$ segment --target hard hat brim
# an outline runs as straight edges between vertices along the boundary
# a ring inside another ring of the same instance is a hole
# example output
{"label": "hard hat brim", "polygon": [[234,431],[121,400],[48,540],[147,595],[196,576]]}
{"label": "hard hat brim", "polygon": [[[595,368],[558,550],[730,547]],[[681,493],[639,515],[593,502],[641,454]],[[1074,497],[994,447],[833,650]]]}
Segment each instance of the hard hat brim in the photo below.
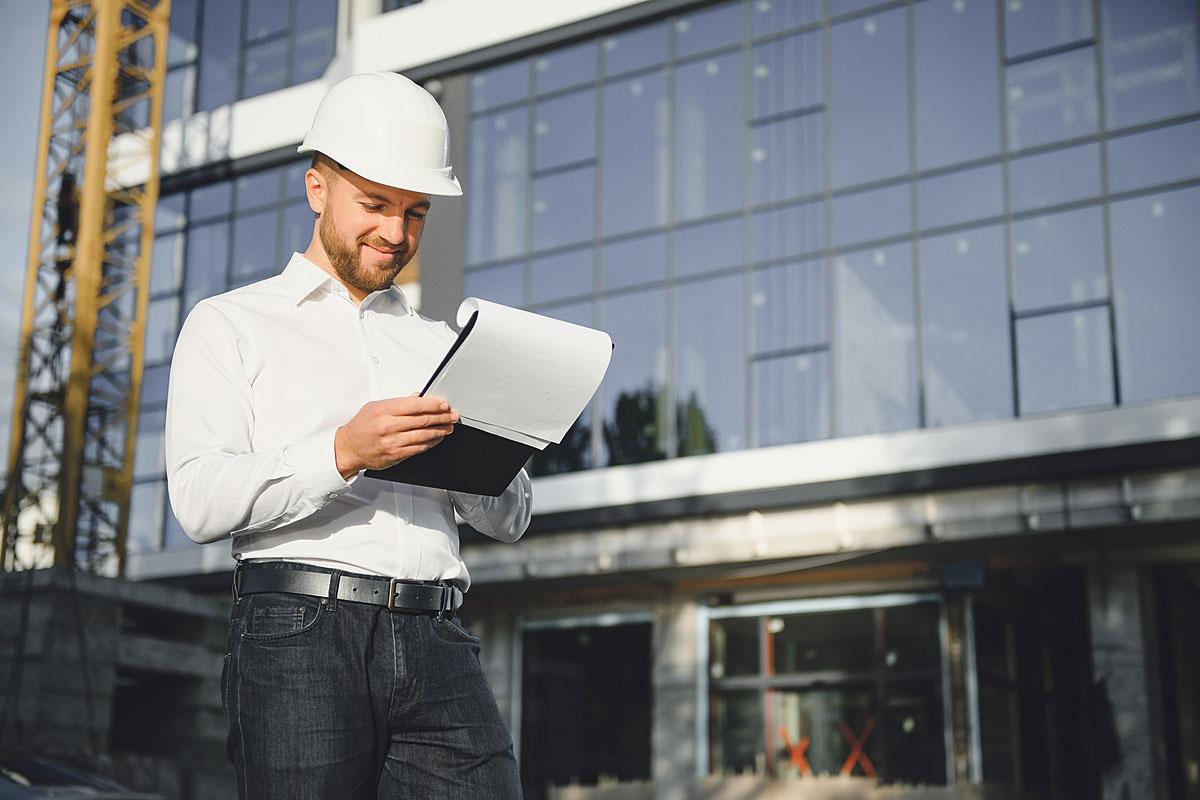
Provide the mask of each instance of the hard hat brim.
{"label": "hard hat brim", "polygon": [[440,169],[425,167],[421,168],[382,164],[357,157],[345,147],[334,141],[325,141],[323,137],[310,132],[298,147],[297,153],[320,152],[351,171],[369,180],[392,187],[437,196],[459,196],[463,194],[460,184],[449,166]]}

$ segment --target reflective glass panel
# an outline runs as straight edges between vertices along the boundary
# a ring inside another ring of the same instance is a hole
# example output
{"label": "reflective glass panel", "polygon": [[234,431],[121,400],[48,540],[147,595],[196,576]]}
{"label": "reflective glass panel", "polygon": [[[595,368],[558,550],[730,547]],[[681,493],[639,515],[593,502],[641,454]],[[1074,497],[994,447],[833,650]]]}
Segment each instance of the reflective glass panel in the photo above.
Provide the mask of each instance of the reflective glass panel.
{"label": "reflective glass panel", "polygon": [[232,197],[232,182],[224,181],[200,187],[191,191],[190,195],[189,218],[192,223],[214,216],[227,214],[231,211]]}
{"label": "reflective glass panel", "polygon": [[658,65],[667,60],[667,27],[666,23],[641,26],[603,39],[603,55],[606,75],[610,76]]}
{"label": "reflective glass panel", "polygon": [[828,341],[826,264],[822,259],[757,270],[753,273],[752,304],[754,319],[754,353],[765,353],[796,348],[820,346]]}
{"label": "reflective glass panel", "polygon": [[841,187],[879,179],[908,172],[909,150],[906,78],[908,70],[907,45],[907,9],[900,8],[863,18],[842,22],[832,27],[831,88],[830,102],[833,186]]}
{"label": "reflective glass panel", "polygon": [[1007,0],[1003,4],[1005,12],[1006,56],[1012,57],[1056,47],[1062,45],[1093,38],[1094,31],[1091,0]]}
{"label": "reflective glass panel", "polygon": [[745,775],[761,772],[763,740],[763,721],[762,694],[757,690],[738,690],[715,693],[711,701],[712,748],[710,768],[715,775]]}
{"label": "reflective glass panel", "polygon": [[297,84],[320,78],[333,58],[336,40],[337,4],[321,0],[296,0],[295,25],[291,83]]}
{"label": "reflective glass panel", "polygon": [[914,312],[911,247],[907,243],[838,257],[834,262],[835,296],[834,366],[839,394],[836,407],[837,431],[840,436],[916,428],[918,423]]}
{"label": "reflective glass panel", "polygon": [[1105,306],[1018,319],[1016,329],[1020,413],[1024,415],[1110,404],[1114,402],[1109,308]]}
{"label": "reflective glass panel", "polygon": [[159,233],[172,230],[180,230],[185,226],[187,219],[184,209],[187,193],[183,192],[160,195],[155,211],[154,226],[155,233]]}
{"label": "reflective glass panel", "polygon": [[169,25],[167,60],[169,66],[193,60],[198,53],[197,40],[197,0],[175,0],[172,4]]}
{"label": "reflective glass panel", "polygon": [[526,98],[530,92],[530,65],[528,61],[521,60],[473,74],[471,79],[470,90],[470,109],[474,112],[514,102]]}
{"label": "reflective glass panel", "polygon": [[1012,366],[1003,227],[997,226],[920,240],[922,322],[926,425],[937,426],[1013,415]]}
{"label": "reflective glass panel", "polygon": [[166,410],[158,410],[142,411],[139,416],[134,461],[134,479],[162,477],[165,473],[165,456],[164,439]]}
{"label": "reflective glass panel", "polygon": [[525,239],[528,169],[528,112],[524,106],[514,110],[499,112],[474,119],[471,123],[470,171],[473,186],[471,192],[467,193],[467,212],[468,216],[466,254],[467,264],[511,257],[525,252]]}
{"label": "reflective glass panel", "polygon": [[150,291],[151,295],[178,290],[182,276],[184,235],[180,232],[156,237],[154,241],[151,258]]}
{"label": "reflective glass panel", "polygon": [[755,361],[753,367],[756,417],[755,446],[766,446],[823,439],[830,436],[828,353],[821,351]]}
{"label": "reflective glass panel", "polygon": [[744,124],[740,113],[730,113],[730,109],[740,109],[742,100],[741,53],[736,53],[705,59],[678,67],[676,73],[675,118],[675,206],[677,219],[686,220],[739,208],[743,201],[742,141]]}
{"label": "reflective glass panel", "polygon": [[266,205],[276,205],[279,201],[280,169],[270,169],[251,173],[241,176],[235,181],[236,193],[236,206],[239,211]]}
{"label": "reflective glass panel", "polygon": [[1200,392],[1200,314],[1196,313],[1200,289],[1200,188],[1191,188],[1114,203],[1111,208],[1111,236],[1122,402],[1134,402]]}
{"label": "reflective glass panel", "polygon": [[756,204],[773,202],[821,192],[824,186],[823,114],[815,113],[754,126],[751,133],[750,176],[752,188],[752,201]]}
{"label": "reflective glass panel", "polygon": [[666,458],[666,376],[668,360],[667,341],[667,293],[662,288],[648,291],[611,296],[601,302],[601,328],[610,333],[615,346],[613,358],[598,395],[603,418],[602,441],[604,457],[601,462],[610,465],[644,462]]}
{"label": "reflective glass panel", "polygon": [[169,361],[160,364],[144,368],[140,402],[141,408],[152,408],[166,405],[170,365]]}
{"label": "reflective glass panel", "polygon": [[532,301],[538,303],[591,293],[593,289],[593,249],[589,247],[581,249],[539,257],[532,260]]}
{"label": "reflective glass panel", "polygon": [[830,0],[830,15],[835,16],[850,13],[866,9],[875,6],[880,5],[887,0]]}
{"label": "reflective glass panel", "polygon": [[541,101],[536,104],[534,114],[535,170],[542,170],[594,158],[595,154],[596,118],[596,94],[594,90],[589,89]]}
{"label": "reflective glass panel", "polygon": [[740,274],[677,286],[676,314],[676,407],[678,438],[678,454],[683,456],[746,448],[745,345],[743,279]]}
{"label": "reflective glass panel", "polygon": [[313,235],[314,223],[314,215],[307,203],[302,201],[285,206],[282,211],[283,219],[283,229],[275,261],[272,265],[281,271],[293,252],[303,252],[307,247]]}
{"label": "reflective glass panel", "polygon": [[999,88],[995,0],[929,0],[915,5],[916,112],[918,168],[925,169],[992,155],[1000,149]]}
{"label": "reflective glass panel", "polygon": [[880,189],[839,196],[833,199],[832,207],[834,246],[842,246],[906,234],[912,230],[911,187],[906,183]]}
{"label": "reflective glass panel", "polygon": [[754,119],[817,106],[823,102],[821,59],[821,33],[816,31],[797,35],[755,46],[752,51],[752,115]]}
{"label": "reflective glass panel", "polygon": [[[887,777],[886,761],[881,757],[881,741],[873,730],[878,715],[875,691],[858,685],[802,689],[782,689],[772,694],[774,709],[772,719],[778,722],[777,729],[771,732],[773,746],[787,748],[806,740],[805,759],[813,773],[825,776],[837,776],[844,767],[861,776],[864,771],[861,759],[849,759],[853,750],[848,737],[863,740],[864,747],[860,754]],[[795,777],[799,772],[784,748],[776,761],[777,774],[781,777]],[[844,779],[846,783],[857,779]]]}
{"label": "reflective glass panel", "polygon": [[893,607],[882,609],[884,620],[884,666],[890,671],[908,671],[918,669],[929,669],[940,670],[942,653],[940,641],[940,607],[935,603],[924,603],[916,605]]}
{"label": "reflective glass panel", "polygon": [[246,24],[245,31],[245,39],[249,41],[284,32],[287,28],[288,18],[286,7],[281,7],[279,0],[246,0],[245,7]]}
{"label": "reflective glass panel", "polygon": [[1029,210],[1099,196],[1101,192],[1100,169],[1100,147],[1097,142],[1051,152],[1012,159],[1008,164],[1010,201],[1013,211]]}
{"label": "reflective glass panel", "polygon": [[305,176],[310,164],[310,159],[305,159],[293,162],[281,168],[283,175],[282,193],[284,201],[297,201],[303,199],[305,195]]}
{"label": "reflective glass panel", "polygon": [[233,102],[237,96],[238,71],[241,19],[240,9],[234,10],[215,0],[206,0],[203,16],[203,26],[199,59],[197,110],[210,110]]}
{"label": "reflective glass panel", "polygon": [[170,359],[179,327],[179,297],[166,297],[161,299],[151,301],[148,306],[145,339],[144,360],[146,364],[152,364]]}
{"label": "reflective glass panel", "polygon": [[680,58],[737,43],[742,38],[742,4],[735,2],[729,2],[681,17],[674,22],[675,46],[676,57]]}
{"label": "reflective glass panel", "polygon": [[1015,150],[1095,133],[1098,126],[1098,112],[1094,48],[1088,47],[1013,65],[1007,69],[1008,148]]}
{"label": "reflective glass panel", "polygon": [[825,233],[826,223],[825,204],[819,201],[765,211],[756,212],[751,219],[752,258],[755,262],[798,255],[824,249],[826,240]]}
{"label": "reflective glass panel", "polygon": [[758,674],[761,650],[759,632],[762,623],[759,617],[713,619],[710,629],[710,677],[717,680],[725,678]]}
{"label": "reflective glass panel", "polygon": [[1110,191],[1117,192],[1178,180],[1200,177],[1200,121],[1183,124],[1110,139],[1108,143]]}
{"label": "reflective glass panel", "polygon": [[662,225],[667,221],[669,198],[668,174],[669,164],[669,103],[666,95],[667,79],[662,71],[608,84],[604,91],[602,168],[603,172],[603,231],[608,235]]}
{"label": "reflective glass panel", "polygon": [[164,504],[165,500],[165,481],[152,481],[134,484],[131,492],[127,541],[127,549],[129,553],[139,554],[157,552],[162,548]]}
{"label": "reflective glass panel", "polygon": [[942,708],[942,687],[939,681],[906,682],[890,683],[883,698],[885,709],[882,721],[882,729],[877,733],[887,754],[886,769],[887,780],[909,784],[940,784],[946,781],[946,768],[944,726]]}
{"label": "reflective glass panel", "polygon": [[1003,214],[1002,178],[1000,165],[996,164],[947,174],[918,181],[918,218],[920,227],[924,230],[997,216]]}
{"label": "reflective glass panel", "polygon": [[1018,311],[1106,299],[1108,295],[1108,281],[1105,270],[1103,214],[1099,206],[1012,222],[1012,244],[1014,307]]}
{"label": "reflective glass panel", "polygon": [[276,263],[277,247],[277,227],[278,213],[276,209],[272,208],[267,210],[238,216],[234,219],[232,234],[232,276],[235,280],[282,268]]}
{"label": "reflective glass panel", "polygon": [[743,262],[743,222],[741,216],[678,228],[675,235],[675,275],[680,276],[698,274],[733,267]]}
{"label": "reflective glass panel", "polygon": [[163,124],[188,116],[193,110],[195,99],[195,84],[196,70],[193,64],[172,68],[166,74],[163,101]]}
{"label": "reflective glass panel", "polygon": [[519,262],[466,272],[464,276],[464,296],[484,299],[510,306],[519,307],[524,304],[524,262]]}
{"label": "reflective glass panel", "polygon": [[607,290],[663,280],[667,275],[667,240],[664,234],[659,233],[607,243],[601,249],[601,289]]}
{"label": "reflective glass panel", "polygon": [[759,36],[817,22],[821,17],[821,0],[754,0],[751,4],[751,21],[753,36]]}
{"label": "reflective glass panel", "polygon": [[226,273],[229,242],[229,224],[224,222],[192,228],[188,231],[183,313],[184,317],[199,300],[226,290]]}
{"label": "reflective glass panel", "polygon": [[[595,229],[594,216],[591,212],[595,190],[595,167],[587,166],[535,178],[533,182],[533,243],[536,250],[572,244],[592,239]],[[586,209],[586,213],[578,213],[581,208]]]}
{"label": "reflective glass panel", "polygon": [[533,59],[533,68],[536,92],[542,94],[577,85],[594,82],[598,72],[598,50],[596,42],[590,41],[581,44],[538,55]]}
{"label": "reflective glass panel", "polygon": [[1197,57],[1196,4],[1187,0],[1163,0],[1151,4],[1124,2],[1120,0],[1102,0],[1101,5],[1105,86],[1106,125],[1113,128],[1200,110],[1200,61]]}
{"label": "reflective glass panel", "polygon": [[873,609],[855,609],[851,610],[800,614],[775,617],[768,620],[768,630],[773,632],[769,644],[773,647],[775,674],[834,671],[844,673],[869,671],[877,663]]}

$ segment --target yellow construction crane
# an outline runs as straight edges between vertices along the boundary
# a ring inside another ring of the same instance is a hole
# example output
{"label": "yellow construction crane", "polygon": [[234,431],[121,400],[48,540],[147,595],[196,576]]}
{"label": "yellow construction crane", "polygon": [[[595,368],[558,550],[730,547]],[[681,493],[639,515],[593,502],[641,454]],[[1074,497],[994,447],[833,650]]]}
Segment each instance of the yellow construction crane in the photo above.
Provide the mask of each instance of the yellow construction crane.
{"label": "yellow construction crane", "polygon": [[51,0],[19,358],[6,486],[0,517],[3,527],[2,565],[7,570],[57,565],[103,574],[123,574],[142,367],[154,212],[158,197],[159,150],[170,0]]}

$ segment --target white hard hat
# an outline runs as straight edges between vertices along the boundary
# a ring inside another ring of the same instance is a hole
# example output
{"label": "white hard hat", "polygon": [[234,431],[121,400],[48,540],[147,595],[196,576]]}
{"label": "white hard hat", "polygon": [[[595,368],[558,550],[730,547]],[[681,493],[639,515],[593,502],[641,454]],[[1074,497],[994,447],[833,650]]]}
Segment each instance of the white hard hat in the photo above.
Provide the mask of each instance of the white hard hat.
{"label": "white hard hat", "polygon": [[350,76],[331,87],[324,96],[298,152],[318,151],[352,171],[370,180],[390,186],[428,194],[458,196],[462,191],[449,163],[449,132],[445,116],[434,98],[426,90],[402,75],[381,71]]}

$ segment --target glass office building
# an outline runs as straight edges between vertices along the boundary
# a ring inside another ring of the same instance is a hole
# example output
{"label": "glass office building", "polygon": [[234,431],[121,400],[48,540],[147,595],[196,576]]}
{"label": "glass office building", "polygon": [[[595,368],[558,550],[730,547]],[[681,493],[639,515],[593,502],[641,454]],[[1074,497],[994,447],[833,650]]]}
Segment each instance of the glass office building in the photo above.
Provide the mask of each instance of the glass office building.
{"label": "glass office building", "polygon": [[[461,297],[481,297],[609,331],[617,348],[603,387],[564,442],[535,457],[535,526],[516,549],[463,536],[475,583],[467,618],[485,637],[484,657],[512,726],[529,798],[584,798],[616,783],[633,797],[766,796],[787,781],[797,793],[837,775],[861,784],[985,785],[1007,797],[1200,797],[1200,712],[1193,681],[1200,659],[1187,625],[1200,608],[1200,225],[1200,12],[1194,2],[1114,0],[800,0],[539,4],[544,20],[512,21],[484,1],[336,2],[242,2],[175,2],[167,117],[181,127],[256,103],[307,123],[333,57],[422,79],[446,109],[465,198],[436,204],[422,253],[421,302],[427,313],[449,318]],[[130,541],[140,576],[222,587],[230,565],[182,535],[166,500],[161,436],[171,348],[187,311],[203,297],[274,274],[312,233],[294,141],[284,135],[166,173],[158,212]]]}

